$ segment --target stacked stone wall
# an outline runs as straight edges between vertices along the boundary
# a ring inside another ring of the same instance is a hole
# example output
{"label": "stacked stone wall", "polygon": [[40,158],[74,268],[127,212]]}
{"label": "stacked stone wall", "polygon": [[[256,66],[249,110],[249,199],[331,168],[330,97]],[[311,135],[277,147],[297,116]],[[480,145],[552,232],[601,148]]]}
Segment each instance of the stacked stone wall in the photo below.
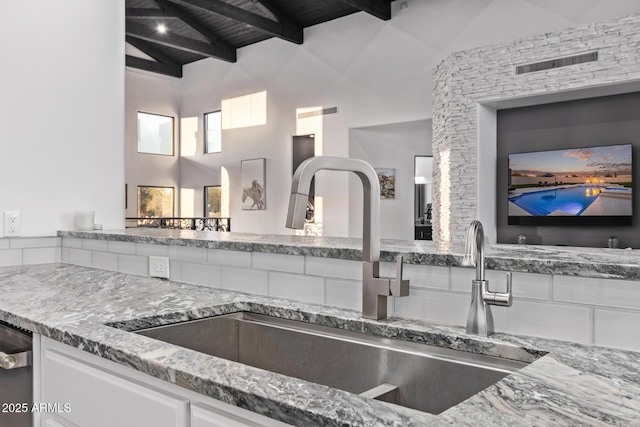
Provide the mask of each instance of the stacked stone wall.
{"label": "stacked stone wall", "polygon": [[[453,53],[435,68],[434,75],[433,117],[434,188],[434,239],[441,248],[463,244],[468,224],[477,217],[478,153],[478,104],[600,86],[640,81],[640,15],[636,14],[611,21],[552,32],[510,42]],[[597,61],[517,75],[514,68],[520,65],[588,53],[598,52]]]}

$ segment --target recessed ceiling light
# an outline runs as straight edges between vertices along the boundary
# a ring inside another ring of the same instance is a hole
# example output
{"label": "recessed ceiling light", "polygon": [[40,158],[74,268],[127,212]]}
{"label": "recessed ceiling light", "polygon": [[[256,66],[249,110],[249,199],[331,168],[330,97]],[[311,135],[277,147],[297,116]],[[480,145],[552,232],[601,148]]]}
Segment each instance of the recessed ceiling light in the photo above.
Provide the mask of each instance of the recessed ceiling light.
{"label": "recessed ceiling light", "polygon": [[166,33],[167,29],[165,25],[163,24],[158,24],[156,28],[159,33],[164,34]]}

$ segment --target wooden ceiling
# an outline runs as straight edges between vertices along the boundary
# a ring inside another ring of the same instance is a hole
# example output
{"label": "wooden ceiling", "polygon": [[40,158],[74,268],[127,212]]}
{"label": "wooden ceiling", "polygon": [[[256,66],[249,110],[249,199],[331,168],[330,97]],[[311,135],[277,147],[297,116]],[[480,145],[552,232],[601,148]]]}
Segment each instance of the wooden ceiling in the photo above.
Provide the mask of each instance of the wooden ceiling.
{"label": "wooden ceiling", "polygon": [[[292,43],[300,44],[304,43],[303,28],[362,11],[384,20],[391,19],[391,0],[126,0],[126,42],[149,56],[154,60],[126,55],[126,66],[176,77],[182,77],[182,65],[209,57],[236,63],[238,48],[274,37],[278,37]],[[164,34],[157,31],[160,23],[167,29]]]}

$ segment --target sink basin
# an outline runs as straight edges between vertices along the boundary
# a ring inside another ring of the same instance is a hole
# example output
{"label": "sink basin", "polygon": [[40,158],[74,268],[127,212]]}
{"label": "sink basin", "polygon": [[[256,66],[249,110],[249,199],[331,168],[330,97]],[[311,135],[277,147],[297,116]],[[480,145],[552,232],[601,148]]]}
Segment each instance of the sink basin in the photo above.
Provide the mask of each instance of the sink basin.
{"label": "sink basin", "polygon": [[470,397],[515,371],[527,365],[527,363],[364,334],[244,312],[133,331],[139,334],[208,354],[274,372],[430,413],[438,414]]}

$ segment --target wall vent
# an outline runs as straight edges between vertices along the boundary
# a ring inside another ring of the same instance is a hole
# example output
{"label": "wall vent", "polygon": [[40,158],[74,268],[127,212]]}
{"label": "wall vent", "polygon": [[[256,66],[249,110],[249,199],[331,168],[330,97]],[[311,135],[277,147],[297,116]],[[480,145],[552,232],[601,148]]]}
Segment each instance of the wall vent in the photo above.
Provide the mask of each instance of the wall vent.
{"label": "wall vent", "polygon": [[534,63],[516,66],[516,75],[551,69],[583,63],[597,61],[598,59],[598,52],[592,52],[588,53],[560,58]]}
{"label": "wall vent", "polygon": [[318,116],[322,115],[333,114],[338,112],[338,108],[336,107],[331,107],[329,108],[315,110],[302,113],[299,113],[297,116],[298,119],[300,119]]}

